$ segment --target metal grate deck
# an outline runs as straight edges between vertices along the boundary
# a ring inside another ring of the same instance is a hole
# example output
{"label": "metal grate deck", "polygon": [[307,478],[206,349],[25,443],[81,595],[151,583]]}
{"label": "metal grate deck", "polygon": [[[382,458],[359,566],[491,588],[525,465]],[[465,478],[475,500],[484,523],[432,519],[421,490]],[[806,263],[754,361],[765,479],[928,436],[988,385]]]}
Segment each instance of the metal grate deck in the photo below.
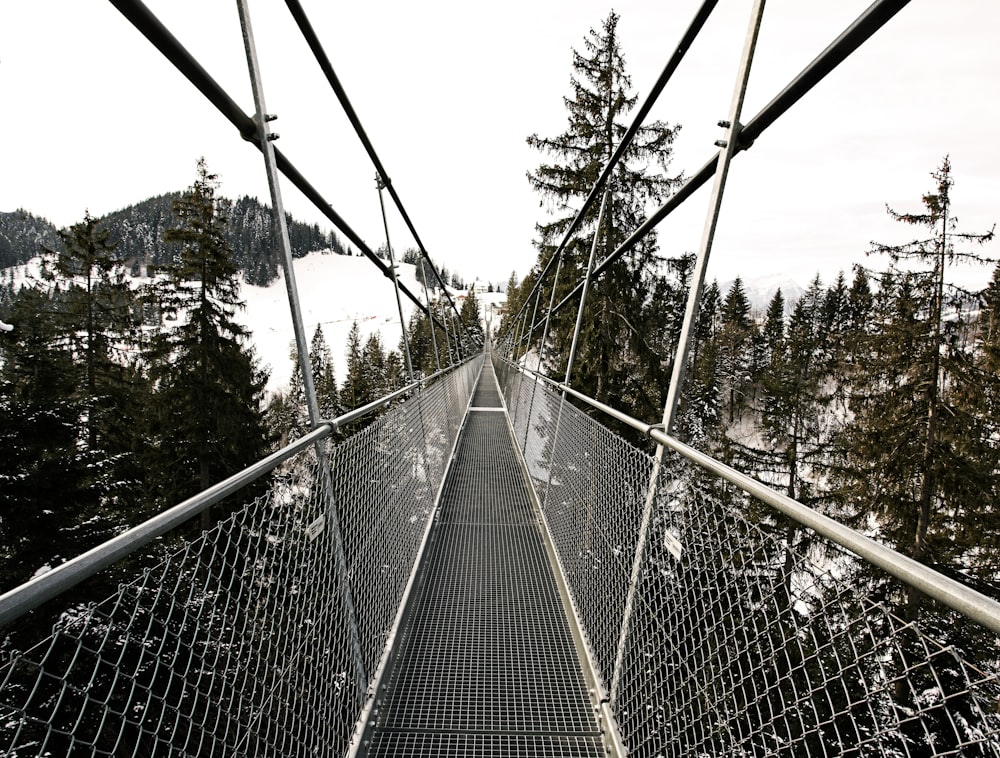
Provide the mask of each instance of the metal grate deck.
{"label": "metal grate deck", "polygon": [[440,513],[418,577],[408,622],[401,631],[397,654],[376,714],[368,748],[369,756],[604,756],[597,722],[518,458],[515,454],[506,416],[502,411],[492,367],[487,362],[443,493]]}
{"label": "metal grate deck", "polygon": [[483,373],[474,393],[471,405],[474,408],[495,408],[499,409],[501,406],[499,389],[491,363],[487,360],[484,365]]}

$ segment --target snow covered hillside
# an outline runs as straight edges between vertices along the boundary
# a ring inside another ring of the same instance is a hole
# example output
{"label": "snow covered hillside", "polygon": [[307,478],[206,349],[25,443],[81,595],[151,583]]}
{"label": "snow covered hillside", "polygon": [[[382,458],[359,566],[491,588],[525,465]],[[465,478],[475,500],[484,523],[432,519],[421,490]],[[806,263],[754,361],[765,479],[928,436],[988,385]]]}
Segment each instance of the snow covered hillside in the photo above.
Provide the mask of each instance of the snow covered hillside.
{"label": "snow covered hillside", "polygon": [[[343,381],[346,367],[345,353],[348,334],[354,321],[358,322],[363,343],[374,332],[379,332],[386,350],[397,350],[402,337],[393,284],[366,258],[324,253],[311,253],[294,261],[296,280],[307,340],[311,340],[317,325],[321,325],[333,357],[338,382]],[[247,307],[237,314],[237,320],[250,330],[258,358],[271,370],[267,389],[272,391],[284,388],[291,377],[293,364],[290,356],[294,346],[294,334],[283,272],[276,281],[265,288],[242,283],[241,294]],[[39,279],[40,259],[36,258],[26,264],[3,271],[3,279],[18,285]],[[422,298],[424,289],[415,279],[415,267],[411,264],[399,264],[400,280],[410,291]],[[402,299],[404,318],[408,321],[416,306],[404,295]],[[147,280],[136,278],[131,281],[136,288]],[[462,293],[450,290],[455,301]],[[497,299],[505,296],[492,294],[482,296]]]}
{"label": "snow covered hillside", "polygon": [[[338,382],[344,380],[346,339],[354,321],[358,322],[363,343],[373,332],[378,331],[387,350],[396,350],[402,337],[393,284],[366,258],[314,253],[293,262],[307,340],[311,339],[317,325],[321,326],[334,359]],[[289,382],[293,367],[290,355],[294,347],[294,334],[283,273],[269,287],[258,287],[244,284],[241,293],[247,308],[236,316],[249,330],[259,358],[272,370],[268,386],[270,390],[282,388]],[[413,293],[422,297],[423,288],[415,279],[415,266],[400,263],[400,281]],[[408,321],[415,307],[405,294],[402,299],[404,318]]]}

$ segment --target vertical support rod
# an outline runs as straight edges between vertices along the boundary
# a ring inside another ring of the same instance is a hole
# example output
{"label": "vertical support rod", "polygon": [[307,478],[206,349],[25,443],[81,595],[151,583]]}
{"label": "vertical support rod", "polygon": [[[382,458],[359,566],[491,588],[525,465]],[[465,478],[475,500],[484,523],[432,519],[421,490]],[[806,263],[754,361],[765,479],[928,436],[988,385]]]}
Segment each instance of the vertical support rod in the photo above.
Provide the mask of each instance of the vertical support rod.
{"label": "vertical support rod", "polygon": [[[524,366],[527,367],[528,353],[530,349],[532,338],[535,328],[540,298],[542,291],[542,287],[539,283],[531,317],[526,323],[526,331],[522,336],[524,340]],[[539,367],[536,364],[536,369]]]}
{"label": "vertical support rod", "polygon": [[448,322],[451,326],[453,354],[452,362],[457,363],[462,360],[461,337],[459,330],[456,325],[456,315],[452,312],[448,312]]}
{"label": "vertical support rod", "polygon": [[[555,297],[563,261],[563,253],[559,252],[555,271],[549,305],[540,341],[536,372],[544,374],[542,366],[550,324],[552,310],[555,302]],[[538,385],[537,378],[532,382],[532,390],[526,417],[528,421],[525,426],[525,432],[522,450],[526,449],[527,442],[530,429],[530,420]],[[595,233],[595,241],[599,233],[599,228]],[[539,295],[543,288],[539,287]]]}
{"label": "vertical support rod", "polygon": [[385,233],[390,266],[394,288],[396,302],[401,326],[401,330],[409,382],[414,383],[414,373],[406,324],[401,303],[398,272],[390,239],[384,202],[383,191],[387,185],[387,179],[380,174],[375,177],[379,195],[379,199]]}
{"label": "vertical support rod", "polygon": [[[542,367],[542,362],[544,358],[546,344],[549,332],[551,317],[555,303],[555,296],[563,262],[564,254],[560,253],[557,263],[556,270],[554,276],[549,305],[547,311],[539,348],[539,352],[538,363],[535,369],[540,373],[544,373]],[[595,233],[595,241],[599,233],[599,229]]]}
{"label": "vertical support rod", "polygon": [[[684,320],[663,415],[664,430],[670,435],[676,422],[676,414],[702,293],[705,275],[720,212],[729,166],[737,148],[741,128],[740,117],[764,8],[765,0],[755,0],[736,79],[728,120],[726,140],[720,146],[722,150],[716,169],[714,183],[701,244],[692,277]],[[617,702],[624,658],[650,523],[661,472],[664,450],[663,445],[657,445],[642,516],[618,642],[610,693],[610,702],[613,708]]]}
{"label": "vertical support rod", "polygon": [[[528,313],[527,302],[522,308],[522,315],[518,322],[518,326],[516,336],[510,346],[510,362],[519,364],[520,360],[518,354],[520,347],[522,338],[528,317]],[[508,408],[514,420],[517,418],[520,395],[520,388],[522,379],[522,375],[519,371],[516,378],[516,386],[512,386],[511,395],[511,403],[509,403]]]}
{"label": "vertical support rod", "polygon": [[721,209],[724,191],[732,158],[737,151],[741,128],[740,117],[750,69],[758,35],[764,0],[756,0],[739,70],[726,130],[726,136],[716,169],[711,198],[700,248],[692,274],[691,285],[664,411],[665,433],[673,434],[686,365],[694,338],[695,324],[698,314],[708,262]]}
{"label": "vertical support rod", "polygon": [[[545,357],[545,342],[549,336],[549,322],[556,299],[556,289],[559,285],[559,274],[562,270],[563,253],[556,253],[560,257],[556,262],[556,273],[552,280],[552,294],[549,298],[549,309],[545,316],[545,326],[542,330],[541,340],[538,344],[538,360],[534,368],[538,373],[542,373],[542,361]],[[531,384],[531,398],[528,402],[528,413],[524,427],[524,441],[521,446],[521,450],[528,450],[528,434],[531,430],[531,412],[535,406],[535,393],[538,389],[538,381],[534,380]],[[535,311],[538,312],[538,301],[542,295],[542,284],[540,279],[538,285],[538,295],[535,299]],[[531,349],[531,335],[528,334],[528,349]],[[529,363],[525,357],[525,369]],[[534,316],[532,316],[532,326],[534,326]]]}
{"label": "vertical support rod", "polygon": [[449,327],[450,313],[444,312],[442,320],[445,332],[445,345],[447,352],[446,358],[448,367],[453,364],[452,354],[451,347],[452,349],[450,331]]}
{"label": "vertical support rod", "polygon": [[610,192],[605,190],[599,212],[594,239],[590,252],[582,291],[570,350],[567,362],[564,384],[569,386],[578,345],[580,331],[582,326],[585,305],[591,280],[600,232],[605,214],[608,210],[608,205],[610,201]]}
{"label": "vertical support rod", "polygon": [[281,249],[281,261],[290,308],[307,406],[311,425],[315,427],[320,422],[320,417],[311,366],[293,265],[288,230],[280,190],[279,180],[272,142],[278,136],[270,133],[268,123],[276,117],[266,114],[261,78],[249,16],[249,10],[244,0],[238,0],[241,21],[256,110],[255,118],[271,196],[274,230]]}
{"label": "vertical support rod", "polygon": [[426,266],[426,262],[422,257],[419,262],[422,283],[423,285],[424,297],[429,316],[428,320],[432,338],[432,343],[435,360],[436,371],[441,371],[441,366],[436,336],[433,313],[426,280],[427,275]]}
{"label": "vertical support rod", "polygon": [[[281,257],[311,425],[315,428],[321,421],[294,273],[291,249],[281,195],[277,166],[272,141],[276,135],[272,136],[267,125],[273,117],[268,116],[264,100],[262,81],[250,19],[248,0],[237,0],[256,112],[255,118],[270,191],[275,224],[282,250]],[[333,500],[333,491],[324,443],[317,442],[316,451],[326,512],[322,514],[329,519],[335,545],[335,557],[338,575],[344,586],[343,600],[348,619],[358,692],[365,693],[368,685],[356,613],[336,506]]]}
{"label": "vertical support rod", "polygon": [[511,352],[509,357],[512,362],[519,362],[518,352],[521,342],[528,316],[526,306],[522,310],[521,316],[517,323],[517,328],[513,340],[510,345]]}

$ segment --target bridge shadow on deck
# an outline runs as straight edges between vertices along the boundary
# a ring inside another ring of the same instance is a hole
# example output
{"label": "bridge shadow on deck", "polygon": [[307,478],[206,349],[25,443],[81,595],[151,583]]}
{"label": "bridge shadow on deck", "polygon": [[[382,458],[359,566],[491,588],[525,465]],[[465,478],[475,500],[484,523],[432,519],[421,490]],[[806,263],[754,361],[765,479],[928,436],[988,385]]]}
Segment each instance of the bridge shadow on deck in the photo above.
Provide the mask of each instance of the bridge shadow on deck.
{"label": "bridge shadow on deck", "polygon": [[501,401],[492,367],[486,361],[443,491],[439,512],[417,577],[411,604],[367,734],[368,756],[604,756],[596,717],[542,535],[540,524]]}

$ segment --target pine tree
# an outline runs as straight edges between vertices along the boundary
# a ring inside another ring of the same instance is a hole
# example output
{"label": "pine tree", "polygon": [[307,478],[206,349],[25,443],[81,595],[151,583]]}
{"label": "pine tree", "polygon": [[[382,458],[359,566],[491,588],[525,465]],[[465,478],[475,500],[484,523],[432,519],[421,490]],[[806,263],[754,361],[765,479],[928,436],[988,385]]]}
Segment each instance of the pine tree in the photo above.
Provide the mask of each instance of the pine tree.
{"label": "pine tree", "polygon": [[679,410],[676,429],[678,436],[690,445],[702,450],[710,450],[717,447],[723,430],[722,395],[719,374],[719,344],[717,337],[720,327],[721,295],[717,281],[713,281],[703,289],[698,317],[694,329],[694,339],[691,350],[690,367],[686,380]]}
{"label": "pine tree", "polygon": [[767,309],[762,334],[765,346],[765,359],[762,364],[766,367],[773,365],[780,359],[784,351],[785,329],[785,302],[783,294],[779,287],[775,292],[770,301]]}
{"label": "pine tree", "polygon": [[978,354],[980,355],[979,364],[987,380],[984,407],[986,415],[994,420],[993,438],[1000,439],[1000,384],[1000,263],[995,268],[991,281],[982,294],[983,306],[980,313]]}
{"label": "pine tree", "polygon": [[77,378],[76,394],[84,409],[84,434],[81,442],[92,457],[108,503],[126,515],[140,495],[139,485],[143,475],[137,454],[142,442],[143,405],[148,397],[148,388],[140,367],[138,334],[135,324],[139,311],[133,291],[127,279],[125,266],[117,257],[108,230],[87,212],[83,221],[58,233],[63,245],[60,253],[48,249],[42,275],[54,287],[50,311],[53,324],[63,343],[74,357],[74,374]]}
{"label": "pine tree", "polygon": [[346,376],[341,388],[340,396],[346,409],[350,410],[360,407],[368,402],[373,396],[373,391],[371,387],[371,377],[367,374],[364,356],[364,352],[361,342],[360,329],[356,320],[349,331],[346,349]]}
{"label": "pine tree", "polygon": [[342,413],[335,374],[333,357],[320,324],[317,324],[310,345],[310,359],[319,410],[320,418],[328,420],[334,419]]}
{"label": "pine tree", "polygon": [[719,369],[727,399],[728,420],[731,425],[742,413],[748,402],[747,394],[751,384],[752,354],[752,346],[755,329],[751,316],[751,307],[741,279],[737,276],[723,303],[722,310],[722,327],[719,335],[720,363]]}
{"label": "pine tree", "polygon": [[[425,376],[431,375],[437,371],[437,362],[435,356],[435,339],[443,340],[443,333],[439,330],[432,336],[430,319],[420,310],[414,310],[411,315],[408,327],[408,333],[409,347],[414,370],[418,375]],[[400,340],[399,351],[403,352],[404,346]]]}
{"label": "pine tree", "polygon": [[[992,434],[996,424],[981,405],[987,393],[969,338],[971,294],[947,283],[947,265],[957,260],[982,262],[978,255],[957,245],[986,242],[993,234],[958,233],[950,205],[951,167],[947,158],[933,175],[935,190],[923,196],[923,213],[889,213],[895,220],[927,230],[927,236],[899,245],[875,244],[871,252],[888,256],[891,266],[882,274],[874,308],[874,325],[865,350],[861,383],[865,390],[851,399],[857,422],[845,433],[848,467],[845,492],[861,517],[876,516],[884,538],[899,551],[947,572],[957,571],[976,579],[995,581],[1000,495],[997,474],[1000,464]],[[956,624],[949,614],[927,602],[917,590],[907,589],[900,596],[891,594],[888,600],[906,621],[918,621],[942,641],[964,650],[983,644],[972,625]],[[946,678],[925,682],[917,671],[898,682],[894,695],[899,707],[912,707],[912,694],[933,686],[959,711],[965,708],[964,685]],[[937,722],[931,713],[927,718],[939,747],[956,749],[963,738],[962,727],[949,717]],[[903,667],[922,652],[905,646],[901,650]]]}
{"label": "pine tree", "polygon": [[472,290],[470,290],[460,309],[460,319],[465,328],[462,331],[461,336],[466,357],[470,356],[479,350],[484,343],[485,337],[482,323],[480,317],[480,307],[479,302]]}
{"label": "pine tree", "polygon": [[[584,52],[573,51],[571,95],[564,100],[570,115],[568,129],[552,139],[531,134],[527,144],[553,158],[528,176],[531,185],[556,218],[537,225],[539,258],[535,268],[536,275],[549,262],[583,199],[588,195],[628,128],[622,120],[637,103],[626,71],[618,31],[619,16],[612,11],[597,30],[591,29],[584,41]],[[574,384],[596,399],[626,404],[624,410],[644,419],[658,415],[662,409],[661,392],[650,398],[648,388],[663,388],[666,368],[647,338],[661,327],[661,309],[650,299],[660,272],[655,234],[648,235],[608,269],[595,284],[588,298],[574,373]],[[641,127],[607,182],[612,199],[600,230],[596,229],[599,206],[595,202],[565,250],[557,300],[581,279],[595,235],[599,235],[599,259],[617,248],[647,215],[647,206],[661,203],[675,183],[665,175],[678,127],[659,121]],[[550,368],[558,375],[563,373],[575,322],[575,309],[565,308],[552,319]],[[551,273],[545,286],[552,287]]]}
{"label": "pine tree", "polygon": [[876,244],[872,252],[889,256],[890,268],[883,273],[876,302],[876,329],[870,342],[865,395],[856,399],[855,410],[859,419],[852,434],[854,458],[866,480],[868,471],[879,470],[879,488],[859,501],[881,512],[894,545],[920,560],[944,560],[957,546],[946,547],[962,513],[968,518],[994,493],[991,461],[967,457],[970,441],[982,429],[978,410],[967,402],[979,390],[979,378],[967,369],[973,364],[970,346],[964,337],[972,302],[968,292],[947,284],[946,269],[951,261],[975,259],[975,254],[955,249],[956,241],[985,242],[991,235],[958,234],[950,210],[951,168],[947,158],[935,173],[936,191],[923,196],[924,214],[889,213],[899,222],[926,228],[931,236],[900,245]]}
{"label": "pine tree", "polygon": [[382,397],[391,391],[385,350],[379,333],[375,331],[369,337],[365,344],[363,354],[364,368],[369,384],[369,394],[363,400],[362,404],[366,404]]}
{"label": "pine tree", "polygon": [[[772,350],[761,393],[760,423],[768,443],[765,449],[756,451],[758,459],[771,457],[771,466],[768,476],[772,482],[781,486],[789,496],[815,506],[817,494],[813,485],[817,469],[824,466],[830,451],[834,431],[829,414],[831,399],[826,343],[824,303],[825,294],[818,276],[793,308],[783,340]],[[769,316],[777,318],[777,314],[769,312]]]}
{"label": "pine tree", "polygon": [[[268,420],[267,425],[273,436],[280,439],[282,445],[290,443],[309,431],[311,424],[297,346],[294,341],[289,346],[288,358],[292,365],[292,373],[286,389],[273,395],[269,403],[267,412]],[[342,413],[334,369],[333,359],[321,325],[317,324],[310,343],[310,362],[320,419],[333,420]]]}
{"label": "pine tree", "polygon": [[844,273],[840,271],[834,283],[827,289],[822,302],[822,323],[821,328],[825,335],[828,350],[832,353],[837,351],[844,346],[845,338],[849,330],[850,320],[849,292]]}
{"label": "pine tree", "polygon": [[37,570],[56,565],[96,545],[113,534],[119,523],[101,509],[101,494],[95,478],[92,456],[80,440],[86,437],[86,411],[71,351],[45,315],[53,305],[49,296],[36,288],[20,289],[9,311],[3,314],[17,325],[13,333],[0,335],[0,471],[0,580],[5,590],[30,579]]}
{"label": "pine tree", "polygon": [[218,181],[201,158],[196,181],[173,206],[178,225],[165,233],[167,241],[180,246],[176,263],[164,268],[150,293],[163,313],[181,318],[178,325],[153,337],[150,355],[150,372],[156,383],[156,401],[162,433],[154,449],[155,464],[150,468],[159,472],[158,495],[164,503],[177,502],[234,473],[263,456],[268,446],[261,410],[266,377],[246,343],[248,334],[235,320],[236,310],[243,307],[232,250],[226,240],[225,206],[216,199]]}

